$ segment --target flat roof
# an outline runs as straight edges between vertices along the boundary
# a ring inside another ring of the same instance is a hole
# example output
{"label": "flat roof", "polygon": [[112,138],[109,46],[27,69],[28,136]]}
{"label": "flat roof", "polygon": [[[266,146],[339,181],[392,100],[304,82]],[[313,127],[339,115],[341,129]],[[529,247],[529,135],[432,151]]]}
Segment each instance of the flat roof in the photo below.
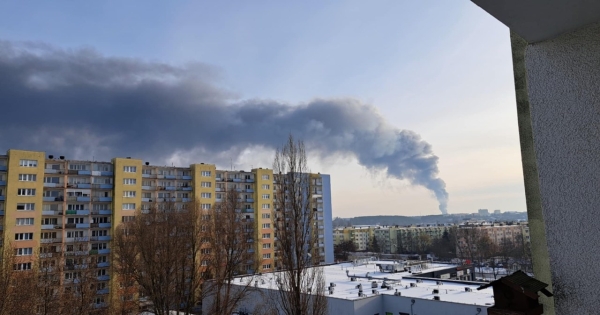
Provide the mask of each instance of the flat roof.
{"label": "flat roof", "polygon": [[[329,287],[331,282],[335,284],[334,291],[331,295],[325,290],[326,297],[353,300],[359,300],[373,295],[372,281],[377,281],[377,290],[380,295],[394,295],[395,291],[401,292],[401,296],[422,299],[433,300],[433,296],[439,296],[441,301],[464,304],[486,306],[494,305],[493,291],[491,287],[478,291],[479,283],[461,283],[439,279],[432,280],[422,279],[418,284],[416,279],[409,279],[404,277],[417,277],[419,276],[408,272],[389,273],[380,271],[376,264],[388,264],[393,262],[387,261],[371,261],[366,264],[358,265],[351,263],[344,263],[324,266],[325,285]],[[258,287],[266,289],[277,289],[275,281],[276,273],[268,273],[251,280],[258,280]],[[429,268],[421,270],[421,273],[442,270],[459,266],[450,264],[429,263]],[[357,285],[362,284],[362,289],[365,297],[359,297]],[[385,277],[387,285],[392,285],[392,289],[381,289]],[[347,273],[351,276],[357,276],[356,282],[351,280]],[[439,293],[433,294],[433,289],[438,289]],[[472,292],[465,291],[466,287],[471,288]],[[372,280],[367,279],[367,273]],[[417,284],[411,288],[411,283]],[[238,285],[241,281],[234,281]],[[252,278],[246,277],[246,281]]]}

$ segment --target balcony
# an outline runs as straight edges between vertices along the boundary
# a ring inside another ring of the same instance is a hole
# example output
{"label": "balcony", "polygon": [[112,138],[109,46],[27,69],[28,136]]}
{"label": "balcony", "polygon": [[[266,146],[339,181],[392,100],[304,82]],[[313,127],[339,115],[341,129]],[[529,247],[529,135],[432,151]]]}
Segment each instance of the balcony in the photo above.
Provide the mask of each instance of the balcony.
{"label": "balcony", "polygon": [[73,238],[65,238],[65,242],[69,243],[78,242],[85,242],[89,241],[89,237],[85,236],[81,237]]}
{"label": "balcony", "polygon": [[184,202],[189,202],[192,200],[189,198],[181,198],[181,201]]}
{"label": "balcony", "polygon": [[154,186],[142,186],[142,190],[154,190]]}
{"label": "balcony", "polygon": [[71,184],[73,185],[77,188],[82,189],[90,189],[92,188],[92,184],[88,183],[79,183],[77,184]]}
{"label": "balcony", "polygon": [[97,267],[100,268],[109,267],[110,265],[110,263],[108,262],[101,262],[97,264]]}
{"label": "balcony", "polygon": [[72,229],[76,228],[76,224],[74,223],[66,223],[65,226],[65,228],[70,229]]}
{"label": "balcony", "polygon": [[109,222],[107,223],[99,223],[99,227],[102,228],[109,228],[111,227],[111,223]]}
{"label": "balcony", "polygon": [[215,181],[220,182],[224,181],[224,179],[220,177],[216,177],[215,180]]}
{"label": "balcony", "polygon": [[96,294],[99,295],[105,295],[109,293],[109,289],[108,288],[104,288],[106,289],[97,290]]}
{"label": "balcony", "polygon": [[183,175],[182,177],[181,175],[181,179],[186,180],[191,180],[192,178],[192,176],[187,175]]}
{"label": "balcony", "polygon": [[100,249],[99,251],[98,249],[98,254],[108,254],[110,253],[110,249]]}
{"label": "balcony", "polygon": [[78,223],[77,225],[76,223],[76,228],[80,229],[83,228],[90,228],[90,223]]}
{"label": "balcony", "polygon": [[144,202],[152,202],[152,199],[150,198],[141,198],[141,201]]}
{"label": "balcony", "polygon": [[61,243],[62,241],[62,239],[58,238],[48,238],[46,239],[41,239],[40,242],[43,243],[47,243],[45,244],[52,243]]}
{"label": "balcony", "polygon": [[255,180],[253,179],[246,179],[245,181],[248,183],[254,183]]}
{"label": "balcony", "polygon": [[44,202],[49,202],[60,201],[64,201],[64,200],[63,196],[52,197],[48,197],[44,196],[43,199]]}
{"label": "balcony", "polygon": [[91,187],[91,188],[96,189],[111,189],[113,188],[113,184],[93,184]]}
{"label": "balcony", "polygon": [[89,170],[79,170],[78,173],[80,175],[90,175],[93,173]]}
{"label": "balcony", "polygon": [[0,210],[0,216],[4,216],[5,214],[4,210]]}
{"label": "balcony", "polygon": [[219,192],[224,191],[223,188],[220,188],[218,187],[214,189],[216,190],[214,191]]}
{"label": "balcony", "polygon": [[165,190],[172,191],[176,190],[176,187],[174,186],[167,186],[166,185]]}
{"label": "balcony", "polygon": [[167,179],[176,179],[176,176],[174,175],[164,175],[164,178]]}
{"label": "balcony", "polygon": [[112,197],[94,197],[94,201],[101,202],[110,202],[112,201]]}
{"label": "balcony", "polygon": [[44,183],[44,187],[54,188],[58,187],[60,188],[64,188],[64,183]]}
{"label": "balcony", "polygon": [[99,236],[97,237],[98,241],[109,241],[111,240],[111,236]]}
{"label": "balcony", "polygon": [[0,186],[6,186],[6,181],[0,180]]}
{"label": "balcony", "polygon": [[7,166],[5,165],[0,165],[0,171],[7,171]]}
{"label": "balcony", "polygon": [[235,179],[234,177],[233,182],[242,182],[242,179],[236,178]]}
{"label": "balcony", "polygon": [[246,213],[254,213],[254,209],[252,208],[247,208],[249,209],[244,209],[243,212]]}
{"label": "balcony", "polygon": [[252,203],[254,202],[254,199],[252,198],[246,198],[245,202]]}
{"label": "balcony", "polygon": [[216,197],[215,202],[222,202],[222,199],[221,198],[217,198]]}
{"label": "balcony", "polygon": [[55,229],[55,225],[51,224],[46,224],[48,225],[41,225],[41,229],[44,230],[50,230]]}
{"label": "balcony", "polygon": [[4,201],[5,200],[5,196],[0,196],[0,201]]}
{"label": "balcony", "polygon": [[89,255],[97,255],[98,254],[98,250],[90,250],[89,253]]}
{"label": "balcony", "polygon": [[246,189],[246,192],[251,193],[255,192],[254,191],[253,189]]}
{"label": "balcony", "polygon": [[155,175],[151,174],[142,174],[142,178],[156,178]]}
{"label": "balcony", "polygon": [[108,281],[109,279],[109,275],[102,275],[97,277],[98,281]]}
{"label": "balcony", "polygon": [[62,170],[58,169],[59,170],[55,169],[44,169],[44,173],[47,174],[62,174]]}
{"label": "balcony", "polygon": [[190,186],[183,186],[182,185],[181,190],[186,191],[192,191],[192,187]]}
{"label": "balcony", "polygon": [[113,176],[114,174],[114,172],[110,171],[101,171],[100,174],[102,176]]}

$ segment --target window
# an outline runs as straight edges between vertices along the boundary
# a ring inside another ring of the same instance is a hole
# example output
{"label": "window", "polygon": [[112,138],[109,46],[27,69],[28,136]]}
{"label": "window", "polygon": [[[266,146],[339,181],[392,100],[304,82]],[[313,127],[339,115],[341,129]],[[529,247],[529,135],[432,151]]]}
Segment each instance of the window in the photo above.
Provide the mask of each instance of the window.
{"label": "window", "polygon": [[201,182],[201,187],[207,187],[205,188],[211,187],[211,182]]}
{"label": "window", "polygon": [[93,251],[94,250],[99,250],[106,249],[108,248],[107,243],[93,243],[91,247]]}
{"label": "window", "polygon": [[20,166],[25,167],[37,167],[37,160],[31,160],[21,159],[20,162]]}
{"label": "window", "polygon": [[111,205],[107,203],[102,203],[104,204],[94,204],[93,207],[94,210],[111,210]]}
{"label": "window", "polygon": [[201,171],[201,176],[206,177],[210,177],[211,175],[211,171]]}
{"label": "window", "polygon": [[17,211],[34,211],[35,209],[35,204],[33,203],[18,203],[17,206]]}
{"label": "window", "polygon": [[58,223],[58,219],[56,218],[42,218],[42,225],[57,225]]}
{"label": "window", "polygon": [[271,234],[269,233],[264,233],[263,235],[262,233],[262,238],[265,239],[269,239],[271,238]]}
{"label": "window", "polygon": [[262,204],[262,209],[270,209],[270,204]]}
{"label": "window", "polygon": [[17,226],[26,225],[33,225],[34,223],[34,218],[17,218],[16,220],[16,224]]}
{"label": "window", "polygon": [[124,178],[123,180],[123,184],[126,185],[136,185],[136,179],[134,178]]}
{"label": "window", "polygon": [[271,243],[264,243],[263,245],[262,243],[262,248],[265,249],[270,249],[271,247]]}
{"label": "window", "polygon": [[28,263],[22,263],[14,264],[13,267],[14,270],[31,270],[32,268],[32,263],[30,262]]}
{"label": "window", "polygon": [[83,231],[67,231],[67,238],[80,238],[84,237],[84,235]]}
{"label": "window", "polygon": [[58,184],[60,181],[60,177],[44,177],[44,183],[51,183]]}
{"label": "window", "polygon": [[18,191],[18,195],[21,196],[35,196],[36,192],[36,189],[31,189],[19,188]]}
{"label": "window", "polygon": [[92,231],[92,235],[93,237],[102,236],[108,236],[108,230],[94,230]]}
{"label": "window", "polygon": [[201,204],[201,209],[202,209],[206,210],[211,209],[211,204]]}
{"label": "window", "polygon": [[269,229],[271,228],[271,224],[269,223],[264,223],[263,225],[262,223],[262,228],[265,229]]}
{"label": "window", "polygon": [[33,233],[16,233],[15,235],[15,239],[16,241],[25,240],[32,240],[33,238]]}
{"label": "window", "polygon": [[201,265],[202,266],[208,266],[208,261],[206,260],[202,260]]}
{"label": "window", "polygon": [[83,204],[68,204],[67,206],[67,210],[85,210],[85,205]]}
{"label": "window", "polygon": [[19,174],[19,181],[30,181],[35,182],[37,178],[37,175],[35,174]]}
{"label": "window", "polygon": [[123,169],[124,172],[133,173],[135,173],[137,169],[136,166],[124,166]]}
{"label": "window", "polygon": [[69,164],[69,170],[86,170],[87,168],[87,166],[83,164]]}
{"label": "window", "polygon": [[264,269],[271,269],[271,264],[263,264],[262,267]]}
{"label": "window", "polygon": [[270,219],[271,215],[268,213],[263,213],[262,216],[263,219]]}
{"label": "window", "polygon": [[266,175],[262,175],[262,179],[265,180],[267,180],[271,177],[269,175],[265,174]]}
{"label": "window", "polygon": [[270,199],[270,194],[263,194],[262,197],[262,199]]}
{"label": "window", "polygon": [[[178,193],[177,196],[179,198],[189,198],[189,194],[187,193]],[[202,193],[202,198],[210,198],[211,196],[211,195],[209,192],[207,197],[203,196],[207,193]]]}
{"label": "window", "polygon": [[43,232],[45,233],[41,233],[41,239],[52,239],[56,238],[56,232]]}
{"label": "window", "polygon": [[135,210],[136,208],[135,203],[125,203],[124,202],[122,210],[123,209],[124,210]]}
{"label": "window", "polygon": [[80,224],[84,223],[84,218],[82,217],[78,218],[68,218],[67,221],[68,224]]}
{"label": "window", "polygon": [[210,254],[210,249],[206,248],[203,248],[200,250],[201,254]]}
{"label": "window", "polygon": [[18,256],[28,256],[33,254],[32,248],[18,248],[16,249],[15,250],[15,255]]}
{"label": "window", "polygon": [[271,258],[271,254],[269,253],[265,254],[263,254],[263,259],[270,259]]}
{"label": "window", "polygon": [[201,198],[211,198],[211,193],[201,193]]}
{"label": "window", "polygon": [[262,187],[262,189],[268,189],[266,190],[270,189],[270,185],[266,184],[263,184]]}
{"label": "window", "polygon": [[135,197],[136,195],[136,191],[124,191],[123,197]]}
{"label": "window", "polygon": [[122,216],[122,222],[130,222],[134,220],[134,216]]}

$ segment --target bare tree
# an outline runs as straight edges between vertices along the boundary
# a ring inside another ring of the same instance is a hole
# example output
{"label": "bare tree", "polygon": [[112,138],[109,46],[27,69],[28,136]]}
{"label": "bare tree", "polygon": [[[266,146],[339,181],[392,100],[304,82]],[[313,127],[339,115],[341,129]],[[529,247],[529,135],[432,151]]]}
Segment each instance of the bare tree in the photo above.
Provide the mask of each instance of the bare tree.
{"label": "bare tree", "polygon": [[198,263],[200,259],[199,224],[197,202],[180,208],[171,202],[155,203],[149,210],[139,210],[132,221],[123,223],[117,230],[113,243],[115,270],[119,279],[124,280],[124,291],[131,292],[133,287],[137,287],[152,303],[152,311],[158,315],[167,315],[170,310],[182,309],[187,315],[199,299],[201,280],[198,268]]}
{"label": "bare tree", "polygon": [[253,275],[246,276],[243,283],[233,284],[234,276],[255,271],[258,267],[258,261],[255,256],[254,227],[254,219],[245,217],[242,211],[242,205],[238,192],[232,189],[227,191],[222,202],[218,202],[209,210],[202,210],[201,229],[205,246],[200,250],[209,255],[202,263],[205,273],[212,279],[204,283],[203,291],[210,302],[208,309],[208,314],[227,315],[232,314],[253,289]]}
{"label": "bare tree", "polygon": [[273,168],[276,189],[274,198],[276,235],[275,244],[277,252],[276,266],[281,269],[276,281],[278,288],[277,292],[280,309],[285,315],[301,315],[308,314],[319,315],[327,313],[326,297],[324,296],[325,282],[322,267],[318,267],[319,259],[316,229],[316,215],[310,185],[310,173],[307,162],[305,148],[302,141],[295,141],[291,134],[284,146],[276,151]]}

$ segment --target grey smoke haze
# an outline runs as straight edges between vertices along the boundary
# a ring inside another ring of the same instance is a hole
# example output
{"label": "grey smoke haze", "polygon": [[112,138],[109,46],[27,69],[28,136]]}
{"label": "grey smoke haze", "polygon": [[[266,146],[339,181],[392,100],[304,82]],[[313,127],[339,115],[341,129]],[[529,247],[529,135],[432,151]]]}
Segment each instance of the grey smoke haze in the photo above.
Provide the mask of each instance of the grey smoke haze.
{"label": "grey smoke haze", "polygon": [[374,107],[352,99],[318,99],[294,106],[267,100],[235,101],[232,94],[215,85],[215,72],[211,67],[199,64],[179,66],[121,58],[105,57],[91,50],[68,51],[38,43],[0,42],[0,149],[15,148],[63,153],[71,156],[84,152],[97,157],[126,156],[165,158],[177,150],[199,149],[203,152],[241,151],[254,146],[274,148],[282,143],[290,132],[305,141],[311,153],[322,157],[354,155],[360,164],[372,170],[386,170],[388,176],[409,181],[413,185],[423,186],[432,191],[439,202],[441,212],[446,213],[448,194],[443,180],[438,177],[438,157],[433,154],[431,146],[414,132],[395,128],[386,122]]}

